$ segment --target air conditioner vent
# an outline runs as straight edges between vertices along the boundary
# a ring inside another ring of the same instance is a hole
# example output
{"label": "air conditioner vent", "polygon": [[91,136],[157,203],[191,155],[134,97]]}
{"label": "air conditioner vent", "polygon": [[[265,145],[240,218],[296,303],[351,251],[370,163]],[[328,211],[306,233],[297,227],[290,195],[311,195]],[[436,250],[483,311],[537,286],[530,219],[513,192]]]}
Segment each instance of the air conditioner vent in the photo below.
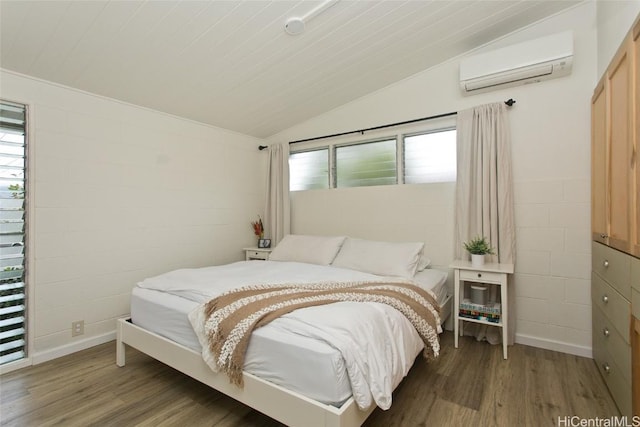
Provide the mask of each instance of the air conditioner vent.
{"label": "air conditioner vent", "polygon": [[537,82],[570,74],[572,65],[573,53],[573,37],[571,31],[553,35],[484,53],[463,59],[460,64],[460,86],[464,94],[471,94],[489,91],[489,90]]}

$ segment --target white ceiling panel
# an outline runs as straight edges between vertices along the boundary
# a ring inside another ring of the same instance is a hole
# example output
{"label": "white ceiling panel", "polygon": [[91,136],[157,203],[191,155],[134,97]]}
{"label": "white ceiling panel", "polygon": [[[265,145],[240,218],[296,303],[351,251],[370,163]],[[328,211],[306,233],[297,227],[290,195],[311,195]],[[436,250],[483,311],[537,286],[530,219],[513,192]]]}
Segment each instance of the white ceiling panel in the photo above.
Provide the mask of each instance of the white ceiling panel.
{"label": "white ceiling panel", "polygon": [[0,64],[3,68],[217,126],[260,137],[268,136],[423,70],[574,5],[580,1],[558,0],[462,0],[458,1],[340,0],[307,22],[304,33],[292,37],[284,31],[284,24],[290,17],[302,17],[324,2],[307,0],[147,1],[46,1],[0,0]]}

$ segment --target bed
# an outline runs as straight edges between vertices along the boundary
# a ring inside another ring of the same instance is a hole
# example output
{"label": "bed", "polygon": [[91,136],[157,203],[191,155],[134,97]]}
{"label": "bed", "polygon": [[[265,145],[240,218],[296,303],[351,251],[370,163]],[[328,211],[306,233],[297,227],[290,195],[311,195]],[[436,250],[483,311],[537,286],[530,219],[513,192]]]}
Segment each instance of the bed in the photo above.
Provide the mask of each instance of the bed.
{"label": "bed", "polygon": [[[124,366],[124,344],[129,345],[182,372],[279,421],[291,426],[360,426],[376,406],[388,407],[384,398],[371,404],[356,387],[354,379],[340,350],[326,342],[302,335],[296,328],[322,316],[327,317],[327,307],[332,306],[330,318],[340,318],[341,313],[353,312],[356,302],[344,302],[298,310],[277,319],[253,332],[246,353],[242,376],[243,388],[231,384],[225,374],[211,370],[202,357],[203,343],[188,316],[213,296],[246,284],[298,282],[379,280],[383,276],[408,277],[421,288],[431,290],[441,308],[440,321],[444,322],[450,311],[445,272],[425,267],[429,264],[423,254],[423,244],[392,244],[339,237],[288,236],[274,250],[270,261],[242,261],[228,265],[170,272],[141,282],[132,291],[130,318],[118,320],[117,333],[117,365]],[[406,374],[422,348],[408,339],[400,339],[405,347],[398,352],[407,354],[393,376],[392,391]]]}

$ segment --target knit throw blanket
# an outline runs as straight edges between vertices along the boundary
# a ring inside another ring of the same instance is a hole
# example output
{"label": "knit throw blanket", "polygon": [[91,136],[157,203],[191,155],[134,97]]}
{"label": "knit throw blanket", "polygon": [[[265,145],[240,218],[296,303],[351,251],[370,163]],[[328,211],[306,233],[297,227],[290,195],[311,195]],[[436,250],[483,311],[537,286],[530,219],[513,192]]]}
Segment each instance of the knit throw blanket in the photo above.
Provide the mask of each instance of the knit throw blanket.
{"label": "knit throw blanket", "polygon": [[208,340],[208,345],[217,367],[228,375],[231,382],[239,386],[244,386],[242,373],[245,353],[253,330],[267,324],[278,317],[297,309],[344,301],[359,302],[374,302],[386,304],[401,312],[413,325],[423,341],[425,346],[423,354],[426,359],[437,358],[440,349],[437,331],[439,321],[439,307],[432,294],[409,282],[386,279],[382,281],[294,284],[282,284],[247,286],[223,294],[205,304],[203,308],[205,321],[204,330]]}

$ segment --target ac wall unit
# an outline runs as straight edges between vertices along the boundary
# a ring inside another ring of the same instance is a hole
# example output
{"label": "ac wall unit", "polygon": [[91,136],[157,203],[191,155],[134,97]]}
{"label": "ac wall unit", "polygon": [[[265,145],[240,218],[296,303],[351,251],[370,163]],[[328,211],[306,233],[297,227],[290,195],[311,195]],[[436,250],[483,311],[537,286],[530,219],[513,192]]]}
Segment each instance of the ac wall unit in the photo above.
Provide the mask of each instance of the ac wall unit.
{"label": "ac wall unit", "polygon": [[460,86],[463,94],[469,95],[507,87],[537,82],[567,75],[571,73],[573,54],[573,34],[570,30],[541,38],[517,44],[462,59],[460,63]]}

